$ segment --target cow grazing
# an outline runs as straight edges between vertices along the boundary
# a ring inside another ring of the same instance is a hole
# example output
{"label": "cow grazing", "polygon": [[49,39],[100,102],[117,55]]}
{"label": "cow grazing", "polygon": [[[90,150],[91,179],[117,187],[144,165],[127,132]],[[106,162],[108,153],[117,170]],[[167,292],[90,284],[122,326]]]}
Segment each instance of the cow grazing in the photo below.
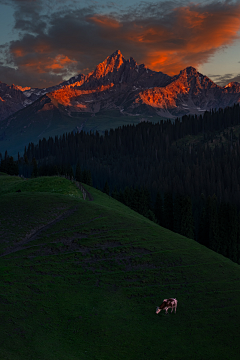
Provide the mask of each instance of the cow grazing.
{"label": "cow grazing", "polygon": [[171,313],[172,313],[174,308],[175,308],[175,312],[176,314],[177,302],[176,298],[171,298],[167,299],[164,299],[162,304],[159,306],[161,307],[157,307],[156,312],[157,315],[161,310],[165,310],[166,312],[167,315],[168,313],[168,309],[170,308],[172,309]]}

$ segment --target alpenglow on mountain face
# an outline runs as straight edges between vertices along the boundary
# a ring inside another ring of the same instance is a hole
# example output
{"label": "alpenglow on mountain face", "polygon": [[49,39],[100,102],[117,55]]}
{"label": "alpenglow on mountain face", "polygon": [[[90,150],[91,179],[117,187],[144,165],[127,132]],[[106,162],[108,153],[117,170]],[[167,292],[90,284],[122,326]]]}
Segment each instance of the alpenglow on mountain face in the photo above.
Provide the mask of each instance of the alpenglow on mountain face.
{"label": "alpenglow on mountain face", "polygon": [[194,67],[188,67],[175,76],[171,77],[165,74],[148,69],[144,64],[138,65],[134,59],[126,60],[118,49],[97,66],[95,70],[86,75],[80,74],[56,86],[44,89],[22,88],[14,85],[9,86],[0,82],[0,121],[19,110],[33,106],[31,113],[34,113],[34,108],[38,111],[43,110],[46,114],[54,109],[64,113],[69,116],[73,113],[86,113],[90,115],[94,115],[103,110],[118,110],[120,114],[131,115],[160,115],[168,118],[190,114],[200,114],[212,108],[216,108],[230,106],[240,101],[240,84],[235,82],[222,87],[217,85],[207,77],[201,74]]}

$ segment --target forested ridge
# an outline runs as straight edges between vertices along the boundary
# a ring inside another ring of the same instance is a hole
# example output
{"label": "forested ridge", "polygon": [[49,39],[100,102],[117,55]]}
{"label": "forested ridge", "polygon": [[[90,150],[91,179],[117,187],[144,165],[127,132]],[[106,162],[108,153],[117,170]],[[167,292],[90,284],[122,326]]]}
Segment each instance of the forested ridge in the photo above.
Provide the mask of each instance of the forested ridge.
{"label": "forested ridge", "polygon": [[239,226],[240,194],[240,165],[239,161],[240,149],[239,136],[240,114],[240,108],[238,104],[231,107],[205,112],[203,116],[185,116],[181,119],[176,119],[175,123],[162,121],[156,124],[145,122],[136,125],[127,125],[114,130],[106,131],[104,136],[97,133],[88,133],[82,132],[65,134],[59,137],[39,140],[37,145],[31,143],[25,148],[24,157],[15,162],[6,153],[3,157],[1,163],[1,171],[7,171],[10,163],[12,168],[18,165],[19,172],[25,176],[30,176],[64,174],[77,177],[81,180],[105,191],[132,208],[169,229],[194,239],[240,264],[240,230]]}

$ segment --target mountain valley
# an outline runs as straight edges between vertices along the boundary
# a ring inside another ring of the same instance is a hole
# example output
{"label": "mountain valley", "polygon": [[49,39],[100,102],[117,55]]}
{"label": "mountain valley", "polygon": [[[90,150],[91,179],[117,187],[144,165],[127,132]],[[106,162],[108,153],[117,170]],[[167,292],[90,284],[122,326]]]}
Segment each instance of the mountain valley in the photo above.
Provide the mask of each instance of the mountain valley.
{"label": "mountain valley", "polygon": [[240,102],[240,84],[236,82],[230,83],[224,87],[220,87],[207,77],[201,74],[194,68],[190,66],[183,70],[177,75],[171,77],[163,73],[150,70],[144,64],[138,65],[134,59],[125,60],[121,52],[117,50],[96,67],[95,70],[86,75],[80,74],[58,85],[43,89],[24,87],[0,83],[0,152],[12,151],[15,157],[18,151],[22,152],[25,145],[29,142],[36,143],[39,139],[62,134],[66,132],[77,131],[98,131],[103,134],[105,130],[113,129],[126,124],[137,124],[143,121],[157,122],[161,120],[171,119],[172,122],[177,117],[192,114],[201,115],[207,110],[223,108]]}

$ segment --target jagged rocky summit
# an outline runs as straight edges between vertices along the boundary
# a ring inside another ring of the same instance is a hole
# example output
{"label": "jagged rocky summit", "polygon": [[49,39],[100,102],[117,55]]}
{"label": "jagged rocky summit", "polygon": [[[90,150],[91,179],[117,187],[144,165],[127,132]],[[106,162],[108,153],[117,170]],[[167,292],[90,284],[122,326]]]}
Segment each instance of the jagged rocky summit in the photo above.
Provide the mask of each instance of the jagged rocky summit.
{"label": "jagged rocky summit", "polygon": [[0,121],[17,111],[25,108],[29,114],[28,108],[33,106],[31,113],[34,113],[35,108],[37,112],[44,110],[45,115],[54,109],[69,115],[79,113],[87,113],[93,115],[105,110],[116,110],[125,115],[158,115],[170,118],[187,114],[199,114],[212,108],[227,107],[240,102],[240,84],[236,82],[230,83],[224,87],[220,87],[207,77],[201,74],[194,67],[188,67],[172,77],[160,72],[150,70],[143,64],[139,65],[131,56],[127,61],[119,49],[96,66],[95,70],[86,75],[80,74],[69,79],[56,86],[44,89],[28,88],[0,83]]}

